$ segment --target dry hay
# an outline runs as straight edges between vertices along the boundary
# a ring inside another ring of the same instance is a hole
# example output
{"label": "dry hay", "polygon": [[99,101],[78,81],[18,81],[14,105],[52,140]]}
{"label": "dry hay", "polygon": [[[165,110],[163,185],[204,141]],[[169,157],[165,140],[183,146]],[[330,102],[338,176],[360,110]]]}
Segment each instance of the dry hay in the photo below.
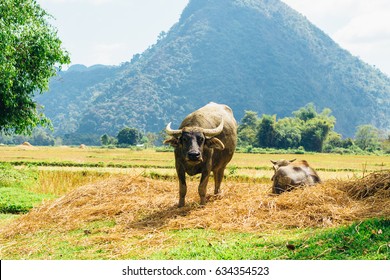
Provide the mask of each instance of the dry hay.
{"label": "dry hay", "polygon": [[[390,217],[389,171],[374,174],[360,180],[348,181],[331,180],[313,187],[300,188],[277,196],[270,194],[270,184],[240,183],[230,181],[224,182],[222,195],[208,197],[209,201],[205,207],[198,206],[197,181],[190,182],[187,197],[187,205],[179,210],[176,205],[178,198],[178,187],[176,182],[159,181],[138,176],[121,176],[81,187],[54,201],[49,202],[25,215],[1,231],[3,237],[10,237],[20,234],[25,234],[48,230],[63,232],[87,227],[88,223],[96,221],[115,220],[115,226],[109,230],[111,234],[123,237],[136,233],[141,234],[171,229],[202,228],[225,231],[256,232],[294,228],[321,227],[331,227],[371,217]],[[358,195],[354,188],[366,190],[364,196]],[[209,182],[209,193],[213,185]]]}
{"label": "dry hay", "polygon": [[32,145],[32,144],[26,141],[27,142],[24,142],[20,145],[24,146],[27,146],[31,147]]}
{"label": "dry hay", "polygon": [[346,191],[352,198],[357,199],[363,199],[372,196],[380,192],[379,196],[384,197],[390,198],[390,170],[383,170],[385,171],[380,171],[372,173],[360,180],[355,181],[345,182],[342,189]]}
{"label": "dry hay", "polygon": [[26,141],[27,142],[24,142],[18,146],[20,148],[18,149],[25,150],[34,150],[37,148],[35,147],[30,143]]}

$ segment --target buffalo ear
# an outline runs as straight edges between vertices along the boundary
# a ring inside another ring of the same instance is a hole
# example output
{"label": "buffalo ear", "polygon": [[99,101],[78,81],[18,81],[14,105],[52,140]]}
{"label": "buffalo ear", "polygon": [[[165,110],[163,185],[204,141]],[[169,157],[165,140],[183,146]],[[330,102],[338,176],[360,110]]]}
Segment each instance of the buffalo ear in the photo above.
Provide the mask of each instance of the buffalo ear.
{"label": "buffalo ear", "polygon": [[223,150],[225,147],[223,143],[217,138],[214,137],[210,139],[206,139],[206,143],[205,141],[206,146],[210,147],[208,148],[213,148],[219,150]]}
{"label": "buffalo ear", "polygon": [[270,160],[273,165],[276,165],[277,163],[277,161]]}
{"label": "buffalo ear", "polygon": [[168,144],[172,146],[172,147],[176,147],[179,146],[179,139],[175,137],[171,137],[173,138],[170,138],[164,141],[163,144]]}

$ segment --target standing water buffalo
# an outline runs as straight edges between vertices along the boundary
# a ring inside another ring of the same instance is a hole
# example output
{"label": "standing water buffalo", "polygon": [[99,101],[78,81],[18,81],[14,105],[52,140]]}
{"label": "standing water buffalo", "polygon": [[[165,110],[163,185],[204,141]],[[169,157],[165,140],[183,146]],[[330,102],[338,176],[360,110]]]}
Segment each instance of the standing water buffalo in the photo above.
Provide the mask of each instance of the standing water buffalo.
{"label": "standing water buffalo", "polygon": [[213,171],[215,183],[214,194],[218,194],[223,177],[225,168],[232,158],[237,144],[237,124],[232,111],[228,106],[214,103],[210,103],[188,115],[182,122],[178,130],[171,129],[171,122],[166,126],[166,133],[172,137],[164,142],[169,144],[174,147],[175,161],[176,170],[179,181],[179,191],[180,197],[178,206],[182,208],[185,204],[185,197],[187,192],[186,177],[185,173],[191,176],[201,173],[201,178],[198,190],[201,205],[206,204],[206,189],[211,171]]}
{"label": "standing water buffalo", "polygon": [[297,186],[309,185],[313,185],[321,182],[320,178],[314,169],[309,166],[308,162],[304,160],[296,162],[293,162],[297,159],[295,159],[288,161],[287,160],[271,161],[273,164],[273,168],[275,172],[272,178],[273,183],[272,192],[278,194],[292,189]]}

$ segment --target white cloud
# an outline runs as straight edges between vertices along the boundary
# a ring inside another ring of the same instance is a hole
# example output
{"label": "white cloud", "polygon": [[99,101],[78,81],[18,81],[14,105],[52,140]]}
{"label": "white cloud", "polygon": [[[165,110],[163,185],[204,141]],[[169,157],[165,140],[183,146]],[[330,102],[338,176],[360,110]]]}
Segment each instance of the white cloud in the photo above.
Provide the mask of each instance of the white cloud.
{"label": "white cloud", "polygon": [[330,33],[336,30],[351,19],[358,8],[356,5],[356,0],[289,0],[283,0],[285,3],[308,18],[310,21],[328,33]]}
{"label": "white cloud", "polygon": [[375,12],[366,13],[355,17],[346,25],[333,34],[336,40],[360,43],[377,42],[383,41],[390,40],[390,24],[385,24],[389,19],[389,13],[385,11],[373,11]]}
{"label": "white cloud", "polygon": [[178,19],[188,0],[38,0],[36,1],[56,19],[52,23],[56,28],[65,48],[70,52],[72,64],[84,64],[88,66],[95,64],[104,64],[115,65],[131,59],[133,54],[143,52],[147,47],[156,42],[158,34],[162,31],[167,31]]}
{"label": "white cloud", "polygon": [[358,56],[366,62],[370,64],[375,65],[390,76],[390,41],[390,1],[386,0],[306,0],[282,0],[287,4],[304,15],[312,22],[334,39],[340,46],[350,51],[353,55]]}

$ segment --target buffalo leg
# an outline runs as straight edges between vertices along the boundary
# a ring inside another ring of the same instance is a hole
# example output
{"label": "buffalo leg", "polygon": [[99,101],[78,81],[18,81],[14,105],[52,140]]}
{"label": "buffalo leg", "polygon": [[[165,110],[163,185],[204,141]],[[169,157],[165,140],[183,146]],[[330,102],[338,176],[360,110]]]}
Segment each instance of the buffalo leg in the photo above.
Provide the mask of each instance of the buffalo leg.
{"label": "buffalo leg", "polygon": [[209,172],[204,172],[203,174],[202,172],[201,180],[198,188],[198,192],[200,197],[200,205],[204,205],[206,204],[206,200],[207,186],[210,174]]}
{"label": "buffalo leg", "polygon": [[177,171],[179,182],[179,202],[178,207],[183,207],[185,204],[185,197],[187,192],[187,188],[186,181],[185,172],[182,168],[178,168]]}
{"label": "buffalo leg", "polygon": [[220,186],[224,176],[224,168],[222,168],[215,171],[214,172],[215,187],[214,192],[215,195],[219,193],[220,191]]}

